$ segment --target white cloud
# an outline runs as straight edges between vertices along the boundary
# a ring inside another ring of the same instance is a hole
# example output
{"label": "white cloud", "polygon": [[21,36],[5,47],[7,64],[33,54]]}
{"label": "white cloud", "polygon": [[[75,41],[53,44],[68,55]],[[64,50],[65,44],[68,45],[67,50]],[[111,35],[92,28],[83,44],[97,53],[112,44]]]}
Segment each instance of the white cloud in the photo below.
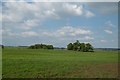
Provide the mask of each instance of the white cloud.
{"label": "white cloud", "polygon": [[86,11],[85,16],[89,18],[90,17],[92,17],[96,15],[89,11]]}
{"label": "white cloud", "polygon": [[17,2],[15,1],[20,2],[27,2],[25,1],[30,2],[118,2],[120,0],[96,0],[98,1],[94,0],[56,0],[58,1],[54,0],[5,0],[1,2]]}
{"label": "white cloud", "polygon": [[31,31],[25,31],[27,32],[22,32],[21,35],[23,37],[29,37],[33,36],[37,36],[39,35],[35,32]]}
{"label": "white cloud", "polygon": [[61,13],[67,14],[71,14],[73,16],[77,16],[75,15],[79,16],[84,15],[83,12],[86,13],[87,16],[85,17],[92,16],[93,14],[93,13],[87,10],[87,12],[85,12],[83,11],[87,9],[83,8],[83,5],[81,4],[77,5],[79,4],[66,3],[68,2],[64,3],[36,3],[38,2],[34,3],[20,2],[6,2],[5,4],[4,2],[3,11],[3,20],[19,22],[19,21],[23,21],[25,19],[31,19],[36,18],[40,20],[44,18],[50,17],[48,18],[53,18],[58,19],[56,18],[62,17]]}
{"label": "white cloud", "polygon": [[105,40],[100,40],[100,42],[104,43],[108,42]]}
{"label": "white cloud", "polygon": [[86,36],[82,39],[87,40],[93,40],[95,38],[88,36]]}
{"label": "white cloud", "polygon": [[111,21],[107,21],[105,24],[105,27],[110,28],[114,28],[115,27],[114,23],[113,25]]}
{"label": "white cloud", "polygon": [[44,36],[54,36],[53,33],[49,32],[42,32],[41,34]]}
{"label": "white cloud", "polygon": [[105,27],[104,31],[109,34],[113,34],[114,31],[116,26],[110,21],[107,21],[104,26]]}
{"label": "white cloud", "polygon": [[[3,11],[2,18],[4,26],[2,26],[6,29],[11,29],[11,31],[7,31],[6,35],[7,33],[10,36],[16,35],[17,36],[31,37],[32,36],[38,36],[38,34],[47,36],[64,37],[70,36],[74,37],[82,35],[88,35],[93,33],[89,30],[79,28],[75,28],[71,26],[66,26],[59,29],[54,32],[39,32],[37,33],[32,31],[28,31],[28,30],[32,30],[34,28],[38,28],[44,21],[52,19],[57,19],[66,18],[62,15],[68,15],[69,17],[73,16],[77,16],[92,17],[94,14],[91,12],[85,9],[82,4],[72,3],[48,3],[37,3],[17,2],[4,2],[4,5],[2,6]],[[18,32],[15,32],[16,31]]]}
{"label": "white cloud", "polygon": [[67,12],[74,15],[78,15],[78,16],[83,14],[83,6],[81,5],[79,6],[75,4],[64,3],[63,5],[63,9]]}
{"label": "white cloud", "polygon": [[64,3],[63,6],[64,12],[68,12],[66,13],[76,16],[84,16],[88,18],[95,16],[95,14],[90,11],[85,9],[82,4],[76,4]]}
{"label": "white cloud", "polygon": [[12,31],[11,29],[2,29],[1,32],[2,30],[2,34],[3,36],[1,37],[6,37],[11,36],[9,37],[15,36],[13,37],[21,35],[20,34]]}
{"label": "white cloud", "polygon": [[87,3],[89,7],[90,8],[94,10],[97,10],[95,11],[103,15],[108,15],[113,14],[114,15],[118,14],[118,2],[113,2],[109,1],[111,2],[105,2],[91,3]]}
{"label": "white cloud", "polygon": [[45,17],[51,17],[51,18],[55,17],[57,19],[61,18],[57,15],[59,14],[56,14],[55,9],[51,9],[53,10],[48,10],[44,11]]}
{"label": "white cloud", "polygon": [[87,30],[79,28],[75,28],[71,26],[65,26],[60,29],[55,32],[58,33],[59,36],[73,36],[86,35],[92,34],[93,33],[89,30]]}
{"label": "white cloud", "polygon": [[104,30],[106,33],[110,34],[114,33],[112,31],[108,30]]}
{"label": "white cloud", "polygon": [[[53,32],[45,31],[41,33],[43,36],[47,36],[56,37],[64,37],[62,38],[68,37],[66,38],[71,37],[69,38],[74,37],[78,37],[92,34],[93,32],[89,30],[78,28],[77,28],[70,26],[65,26]],[[87,39],[93,39],[93,38],[86,36],[86,37],[83,38]]]}
{"label": "white cloud", "polygon": [[26,20],[28,21],[23,21],[25,22],[21,24],[21,28],[24,29],[29,30],[27,29],[32,29],[32,28],[37,26],[38,25],[38,21],[36,20]]}

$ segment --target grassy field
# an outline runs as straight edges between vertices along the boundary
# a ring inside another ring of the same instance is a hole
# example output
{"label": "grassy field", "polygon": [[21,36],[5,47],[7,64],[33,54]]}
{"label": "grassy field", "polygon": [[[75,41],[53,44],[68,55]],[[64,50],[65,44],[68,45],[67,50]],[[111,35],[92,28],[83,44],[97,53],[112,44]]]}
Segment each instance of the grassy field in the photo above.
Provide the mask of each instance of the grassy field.
{"label": "grassy field", "polygon": [[21,48],[5,48],[3,51],[2,57],[3,59],[2,69],[3,73],[2,74],[3,78],[113,78],[117,77],[118,73],[117,66],[118,56],[118,52],[116,51],[104,51],[86,52],[82,52],[63,50],[43,50],[37,49],[37,50]]}

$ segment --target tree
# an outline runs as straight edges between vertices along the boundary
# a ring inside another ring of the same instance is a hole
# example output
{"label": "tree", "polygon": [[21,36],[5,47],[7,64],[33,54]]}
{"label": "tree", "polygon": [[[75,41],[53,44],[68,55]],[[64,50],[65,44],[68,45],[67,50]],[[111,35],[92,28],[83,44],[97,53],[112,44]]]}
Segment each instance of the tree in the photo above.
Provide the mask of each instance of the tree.
{"label": "tree", "polygon": [[32,45],[28,48],[33,49],[35,49],[35,47],[36,46]]}
{"label": "tree", "polygon": [[80,51],[81,49],[81,44],[79,43],[77,51]]}
{"label": "tree", "polygon": [[53,45],[47,45],[47,49],[53,49]]}
{"label": "tree", "polygon": [[87,43],[86,46],[86,50],[92,52],[93,52],[93,48],[91,44],[89,43]]}
{"label": "tree", "polygon": [[76,42],[72,43],[74,44],[70,43],[68,44],[67,47],[68,50],[80,51],[87,52],[93,52],[93,48],[91,44],[90,43],[84,44],[86,43],[80,43],[77,39]]}
{"label": "tree", "polygon": [[71,43],[70,42],[67,46],[68,51],[69,50],[73,50],[73,44]]}
{"label": "tree", "polygon": [[80,44],[78,40],[77,39],[75,43],[73,43],[73,50],[76,50],[74,51],[79,50],[80,46]]}
{"label": "tree", "polygon": [[34,49],[54,49],[53,45],[40,44],[34,44],[36,45],[32,45],[27,48]]}
{"label": "tree", "polygon": [[76,51],[77,51],[78,47],[76,44],[73,44],[73,50]]}
{"label": "tree", "polygon": [[47,46],[44,44],[43,43],[42,49],[47,49]]}
{"label": "tree", "polygon": [[81,51],[85,52],[86,51],[85,47],[85,43],[81,43]]}

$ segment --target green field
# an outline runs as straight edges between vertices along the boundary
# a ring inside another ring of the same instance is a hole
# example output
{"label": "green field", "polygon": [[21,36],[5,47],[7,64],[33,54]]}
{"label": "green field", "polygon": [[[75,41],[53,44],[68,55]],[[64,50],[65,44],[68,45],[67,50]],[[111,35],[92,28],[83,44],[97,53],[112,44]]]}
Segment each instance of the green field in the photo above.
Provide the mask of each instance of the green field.
{"label": "green field", "polygon": [[118,73],[117,67],[118,59],[118,51],[104,51],[86,52],[82,52],[63,50],[51,50],[35,49],[17,48],[5,48],[4,50],[3,48],[2,59],[3,60],[2,67],[2,77],[5,78],[113,78],[117,77]]}

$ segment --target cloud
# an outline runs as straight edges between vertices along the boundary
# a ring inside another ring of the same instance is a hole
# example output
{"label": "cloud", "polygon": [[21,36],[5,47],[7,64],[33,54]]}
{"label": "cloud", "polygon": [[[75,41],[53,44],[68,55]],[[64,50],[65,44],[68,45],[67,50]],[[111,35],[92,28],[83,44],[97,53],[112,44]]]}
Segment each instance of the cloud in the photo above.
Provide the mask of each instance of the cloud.
{"label": "cloud", "polygon": [[94,2],[92,3],[87,3],[89,7],[90,8],[94,10],[95,10],[101,14],[105,15],[109,15],[113,14],[113,15],[118,13],[118,2]]}
{"label": "cloud", "polygon": [[28,30],[33,28],[37,26],[38,26],[38,20],[26,20],[28,21],[23,21],[25,22],[21,24],[21,28],[24,29]]}
{"label": "cloud", "polygon": [[[82,40],[82,39],[87,40],[93,40],[94,38],[87,36],[85,35],[89,35],[93,34],[93,32],[89,30],[78,28],[80,27],[76,28],[71,26],[65,26],[63,27],[62,27],[58,29],[57,30],[52,32],[48,31],[44,31],[40,33],[42,36],[51,37],[62,38],[66,39],[70,38],[74,39],[72,38],[78,38]],[[85,37],[84,38],[84,36],[85,36]]]}
{"label": "cloud", "polygon": [[28,37],[37,36],[39,35],[35,32],[31,31],[25,31],[27,32],[22,32],[21,35],[23,37]]}
{"label": "cloud", "polygon": [[51,36],[49,37],[53,36],[51,37],[55,37],[54,34],[55,33],[50,32],[42,32],[41,34],[44,36],[48,36],[46,37]]}
{"label": "cloud", "polygon": [[81,5],[79,6],[75,4],[65,3],[63,5],[63,9],[67,12],[73,15],[78,15],[78,16],[83,14],[83,6]]}
{"label": "cloud", "polygon": [[[48,17],[55,18],[62,17],[61,13],[67,14],[71,14],[73,16],[79,16],[84,15],[83,12],[86,13],[87,17],[88,15],[92,15],[93,13],[85,9],[82,4],[70,3],[65,2],[67,3],[36,3],[38,2],[34,3],[22,2],[23,3],[19,2],[4,2],[3,11],[4,15],[3,13],[3,20],[14,21],[19,21],[25,19],[42,18],[46,18],[46,16]],[[86,12],[83,11],[85,10]],[[59,8],[60,7],[62,8]]]}
{"label": "cloud", "polygon": [[83,35],[88,34],[88,35],[93,33],[89,30],[87,30],[79,28],[75,28],[71,26],[65,26],[61,28],[62,29],[57,30],[57,33],[62,36],[72,36]]}
{"label": "cloud", "polygon": [[94,38],[89,36],[86,36],[82,39],[85,40],[94,40]]}
{"label": "cloud", "polygon": [[94,0],[78,0],[80,1],[76,0],[69,0],[71,1],[65,0],[56,0],[58,1],[54,0],[5,0],[1,2],[17,2],[15,1],[20,2],[74,2],[72,1],[81,2],[118,2],[120,0],[96,0],[98,1]]}
{"label": "cloud", "polygon": [[114,23],[113,25],[111,21],[107,21],[105,24],[105,27],[110,28],[114,28],[115,27]]}
{"label": "cloud", "polygon": [[96,15],[92,12],[84,8],[83,4],[75,4],[65,3],[64,2],[63,7],[64,12],[75,16],[84,16],[88,18],[95,16]]}
{"label": "cloud", "polygon": [[112,31],[108,30],[104,30],[106,33],[110,34],[114,33]]}
{"label": "cloud", "polygon": [[93,13],[89,11],[85,11],[85,16],[89,18],[90,17],[92,17],[96,15],[94,14]]}
{"label": "cloud", "polygon": [[31,38],[35,37],[39,38],[43,38],[47,39],[45,38],[49,39],[54,40],[58,39],[62,41],[68,41],[66,40],[71,41],[71,39],[74,40],[89,41],[94,40],[94,38],[90,35],[94,33],[93,32],[87,29],[83,29],[79,27],[68,26],[64,26],[64,27],[59,28],[53,31],[45,30],[43,30],[39,31],[39,30],[35,32],[36,31],[27,31],[17,32],[13,32],[9,29],[4,29],[4,32],[3,30],[5,37],[4,35],[4,39],[6,37],[18,37]]}
{"label": "cloud", "polygon": [[[13,26],[7,25],[3,26],[6,28],[10,28],[9,27],[18,29],[29,30],[34,28],[41,27],[39,26],[43,24],[46,20],[50,20],[54,19],[56,20],[60,19],[64,19],[67,15],[67,17],[76,16],[80,16],[89,17],[87,18],[94,16],[94,14],[90,11],[88,11],[88,10],[84,8],[82,4],[72,3],[51,3],[53,2],[49,3],[50,2],[44,3],[40,3],[34,2],[30,3],[26,2],[4,2],[2,6],[2,7],[3,10],[1,14],[3,15],[1,16],[0,17],[2,17],[2,20],[3,24],[9,24],[9,23]],[[73,36],[77,34],[78,33],[73,33],[70,35],[74,35]]]}
{"label": "cloud", "polygon": [[104,43],[108,42],[105,40],[100,40],[100,42]]}
{"label": "cloud", "polygon": [[105,22],[105,26],[104,24],[105,30],[104,31],[109,34],[113,34],[114,29],[116,26],[110,21]]}
{"label": "cloud", "polygon": [[55,13],[55,9],[53,9],[51,10],[44,11],[45,15],[45,17],[55,17],[57,19],[61,18]]}

